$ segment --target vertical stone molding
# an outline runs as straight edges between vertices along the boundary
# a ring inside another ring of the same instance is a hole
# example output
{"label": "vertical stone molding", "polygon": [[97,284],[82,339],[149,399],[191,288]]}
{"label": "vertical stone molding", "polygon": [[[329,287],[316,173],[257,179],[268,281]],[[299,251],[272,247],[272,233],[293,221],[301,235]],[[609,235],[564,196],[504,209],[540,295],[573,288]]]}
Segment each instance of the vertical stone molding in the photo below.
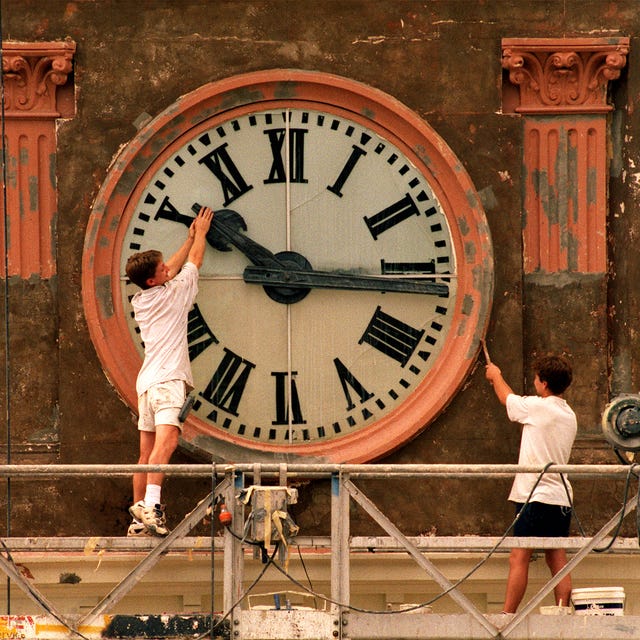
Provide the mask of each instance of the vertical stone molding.
{"label": "vertical stone molding", "polygon": [[[75,50],[74,41],[46,43],[20,43],[4,42],[2,52],[2,67],[4,87],[5,146],[6,177],[6,200],[9,235],[8,242],[8,275],[29,279],[33,274],[48,279],[56,274],[55,239],[57,208],[55,173],[56,141],[56,119],[72,115],[73,109],[69,107],[68,97],[72,91],[62,92],[60,88],[69,87]],[[4,201],[0,207],[4,218]],[[4,263],[0,269],[4,276]],[[4,235],[0,236],[4,247]]]}
{"label": "vertical stone molding", "polygon": [[609,342],[607,308],[608,115],[613,108],[609,101],[609,83],[620,76],[629,52],[629,38],[507,39],[502,41],[503,91],[503,111],[521,114],[523,122],[523,198],[522,205],[523,263],[523,343],[527,345],[527,352],[522,354],[528,372],[535,356],[551,352],[568,354],[574,365],[574,382],[567,392],[567,398],[579,417],[579,440],[592,448],[594,439],[601,438],[598,426],[583,418],[593,414],[594,406],[605,406],[609,396],[607,371]]}
{"label": "vertical stone molding", "polygon": [[606,120],[601,117],[584,116],[580,119],[570,117],[568,123],[548,118],[528,117],[524,124],[524,185],[523,264],[525,273],[554,273],[559,272],[602,273],[606,271],[607,155],[606,150]]}
{"label": "vertical stone molding", "polygon": [[614,108],[607,102],[608,82],[619,77],[629,51],[629,38],[525,39],[508,38],[502,41],[502,66],[508,73],[508,80],[518,87],[520,100],[514,111],[524,115],[524,163],[525,188],[523,208],[524,273],[553,273],[557,272],[606,273],[607,143],[606,114]]}

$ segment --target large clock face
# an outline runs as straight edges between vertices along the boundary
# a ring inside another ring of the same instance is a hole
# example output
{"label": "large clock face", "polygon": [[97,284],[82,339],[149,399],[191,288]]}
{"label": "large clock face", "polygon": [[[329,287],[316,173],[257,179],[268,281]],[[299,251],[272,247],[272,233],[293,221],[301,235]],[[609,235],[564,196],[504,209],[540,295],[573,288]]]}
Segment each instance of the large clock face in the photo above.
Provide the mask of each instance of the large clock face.
{"label": "large clock face", "polygon": [[134,252],[155,248],[170,256],[183,242],[197,202],[217,210],[200,274],[199,295],[189,317],[188,340],[197,400],[183,432],[183,444],[208,456],[232,460],[305,456],[343,462],[372,460],[410,440],[441,411],[465,378],[487,321],[492,282],[491,246],[481,207],[461,166],[428,126],[388,96],[338,77],[304,72],[269,72],[252,74],[202,88],[170,108],[143,131],[114,166],[96,203],[85,250],[84,297],[94,342],[116,386],[135,409],[135,376],[144,353],[129,301],[137,289],[123,276],[126,259]]}

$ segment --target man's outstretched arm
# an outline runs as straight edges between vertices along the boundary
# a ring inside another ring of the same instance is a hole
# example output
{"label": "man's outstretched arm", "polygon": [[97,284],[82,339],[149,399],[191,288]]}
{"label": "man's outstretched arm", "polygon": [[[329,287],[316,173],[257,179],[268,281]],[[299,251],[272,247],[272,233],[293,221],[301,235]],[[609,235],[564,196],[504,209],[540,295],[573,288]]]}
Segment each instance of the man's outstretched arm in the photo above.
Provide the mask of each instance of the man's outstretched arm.
{"label": "man's outstretched arm", "polygon": [[194,231],[194,237],[191,248],[188,252],[188,261],[194,264],[199,269],[202,264],[206,247],[206,237],[213,219],[214,213],[209,207],[203,207],[194,221],[192,227]]}
{"label": "man's outstretched arm", "polygon": [[207,207],[202,207],[200,211],[189,228],[187,238],[181,246],[165,263],[169,270],[169,275],[171,279],[178,273],[187,259],[195,264],[198,269],[201,267],[206,247],[206,235],[213,217],[213,211]]}
{"label": "man's outstretched arm", "polygon": [[499,400],[504,405],[506,405],[507,396],[514,393],[511,388],[504,379],[499,368],[493,362],[486,365],[486,377],[492,385],[495,393]]}

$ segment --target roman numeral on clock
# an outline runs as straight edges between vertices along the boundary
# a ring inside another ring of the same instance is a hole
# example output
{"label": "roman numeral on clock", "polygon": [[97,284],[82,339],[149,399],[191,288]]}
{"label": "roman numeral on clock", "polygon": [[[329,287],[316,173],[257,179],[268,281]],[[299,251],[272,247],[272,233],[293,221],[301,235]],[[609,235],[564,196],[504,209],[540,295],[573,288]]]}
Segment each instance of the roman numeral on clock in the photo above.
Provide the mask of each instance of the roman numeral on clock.
{"label": "roman numeral on clock", "polygon": [[[266,184],[286,183],[287,177],[285,166],[283,150],[286,133],[286,129],[282,128],[265,130],[264,134],[268,135],[273,158],[272,164],[268,178],[263,182]],[[308,181],[304,176],[304,137],[308,130],[297,128],[291,128],[289,131],[289,182],[294,183],[307,183]]]}
{"label": "roman numeral on clock", "polygon": [[[170,201],[169,196],[165,196],[160,205],[154,217],[154,220],[165,219],[175,222],[181,223],[189,227],[193,222],[194,217],[181,214]],[[150,194],[148,194],[145,200],[145,204],[150,204],[155,203],[156,199]]]}
{"label": "roman numeral on clock", "polygon": [[425,332],[424,329],[417,329],[382,311],[380,306],[378,306],[358,344],[366,342],[384,354],[396,360],[404,367],[409,360]]}
{"label": "roman numeral on clock", "polygon": [[356,406],[352,399],[349,389],[350,388],[356,393],[361,404],[365,402],[374,396],[374,394],[367,391],[364,387],[338,358],[334,358],[334,362],[342,388],[347,401],[346,411],[352,410]]}
{"label": "roman numeral on clock", "polygon": [[414,215],[419,216],[420,211],[411,196],[408,192],[404,197],[388,207],[370,217],[365,216],[363,219],[374,239],[377,239],[379,235],[403,221]]}
{"label": "roman numeral on clock", "polygon": [[435,264],[434,260],[427,262],[389,262],[384,259],[381,259],[381,273],[385,275],[410,274],[435,274]]}
{"label": "roman numeral on clock", "polygon": [[206,388],[199,394],[212,404],[238,417],[238,407],[242,398],[251,371],[255,368],[254,364],[224,347],[224,355]]}
{"label": "roman numeral on clock", "polygon": [[188,340],[189,358],[191,362],[212,344],[219,342],[208,326],[203,316],[197,303],[196,303],[188,314],[187,338]]}
{"label": "roman numeral on clock", "polygon": [[327,186],[327,190],[342,198],[342,188],[351,174],[361,156],[366,155],[365,150],[355,145],[353,145],[351,153],[334,184]]}
{"label": "roman numeral on clock", "polygon": [[237,167],[234,163],[229,154],[227,148],[227,143],[225,143],[201,158],[198,162],[208,168],[219,181],[223,192],[224,200],[223,205],[227,206],[232,202],[252,189],[252,185],[247,184]]}
{"label": "roman numeral on clock", "polygon": [[303,417],[295,380],[295,376],[298,372],[292,371],[290,375],[286,372],[272,372],[272,376],[275,378],[276,404],[276,419],[271,423],[275,425],[289,425],[289,406],[287,402],[287,397],[290,391],[291,399],[291,407],[292,415],[291,424],[307,424]]}

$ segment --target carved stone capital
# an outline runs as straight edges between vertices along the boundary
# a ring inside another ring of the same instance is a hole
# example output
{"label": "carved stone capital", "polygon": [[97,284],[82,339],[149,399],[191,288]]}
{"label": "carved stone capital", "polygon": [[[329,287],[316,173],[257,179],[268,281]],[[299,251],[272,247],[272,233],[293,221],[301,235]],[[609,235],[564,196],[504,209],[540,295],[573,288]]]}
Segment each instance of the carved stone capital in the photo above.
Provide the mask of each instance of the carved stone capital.
{"label": "carved stone capital", "polygon": [[520,88],[520,104],[514,111],[521,113],[541,113],[545,114],[606,112],[613,108],[607,101],[608,82],[617,79],[626,63],[629,50],[629,37],[615,38],[578,38],[558,39],[508,38],[502,40],[502,67],[509,72],[509,81]]}
{"label": "carved stone capital", "polygon": [[66,84],[73,67],[73,57],[76,47],[74,42],[68,40],[63,42],[33,43],[17,43],[7,42],[3,43],[2,71],[4,76],[5,94],[5,112],[8,117],[60,117],[60,112],[56,103],[56,95],[57,87]]}

